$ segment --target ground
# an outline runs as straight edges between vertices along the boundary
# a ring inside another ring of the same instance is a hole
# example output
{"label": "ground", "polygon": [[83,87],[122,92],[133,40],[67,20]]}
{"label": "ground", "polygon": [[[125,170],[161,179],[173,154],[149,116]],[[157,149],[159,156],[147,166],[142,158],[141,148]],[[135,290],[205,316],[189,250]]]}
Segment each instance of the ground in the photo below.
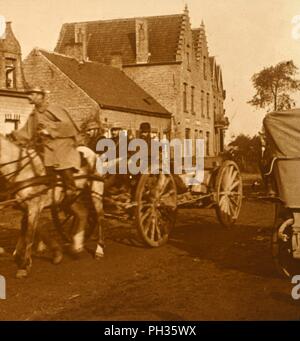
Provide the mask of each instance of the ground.
{"label": "ground", "polygon": [[[134,227],[115,221],[108,221],[106,228],[106,241],[105,258],[100,261],[94,260],[89,253],[85,253],[78,261],[66,256],[62,264],[57,266],[51,264],[47,258],[35,258],[30,277],[24,280],[15,279],[16,267],[10,255],[0,255],[0,274],[7,278],[7,300],[0,300],[0,320],[187,320],[300,320],[300,301],[296,301],[291,298],[292,283],[277,276],[271,257],[270,248],[270,236],[273,217],[273,204],[259,202],[254,200],[245,200],[239,221],[235,227],[229,230],[224,228],[217,222],[213,210],[192,209],[179,211],[177,224],[167,245],[157,249],[151,249],[143,247],[137,243]],[[0,229],[0,245],[11,253],[16,242],[17,232],[16,226],[18,217],[14,211],[2,213]]]}

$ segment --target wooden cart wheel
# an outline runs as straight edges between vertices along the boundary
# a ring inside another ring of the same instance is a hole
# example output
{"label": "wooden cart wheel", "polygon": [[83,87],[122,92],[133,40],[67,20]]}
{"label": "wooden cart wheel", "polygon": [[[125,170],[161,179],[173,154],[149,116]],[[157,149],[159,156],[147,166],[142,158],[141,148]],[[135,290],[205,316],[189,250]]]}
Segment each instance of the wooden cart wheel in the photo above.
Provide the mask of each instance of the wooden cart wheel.
{"label": "wooden cart wheel", "polygon": [[242,203],[243,192],[242,185],[242,180],[240,172],[238,167],[236,163],[232,161],[226,160],[219,169],[217,174],[215,188],[216,212],[218,219],[221,224],[226,227],[231,227],[236,221],[239,215]]}
{"label": "wooden cart wheel", "polygon": [[176,185],[172,175],[160,173],[156,175],[152,174],[143,174],[140,178],[136,191],[136,195],[135,199],[137,203],[136,210],[136,220],[139,233],[143,241],[150,247],[157,247],[161,246],[167,242],[169,237],[170,232],[174,225],[176,220],[177,202],[177,194]]}
{"label": "wooden cart wheel", "polygon": [[275,216],[272,234],[272,244],[271,242],[272,256],[278,273],[282,276],[290,278],[300,273],[300,260],[294,259],[292,255],[292,235],[293,233],[292,226],[294,222],[293,217],[291,210],[286,208],[280,203],[276,203],[275,210]]}

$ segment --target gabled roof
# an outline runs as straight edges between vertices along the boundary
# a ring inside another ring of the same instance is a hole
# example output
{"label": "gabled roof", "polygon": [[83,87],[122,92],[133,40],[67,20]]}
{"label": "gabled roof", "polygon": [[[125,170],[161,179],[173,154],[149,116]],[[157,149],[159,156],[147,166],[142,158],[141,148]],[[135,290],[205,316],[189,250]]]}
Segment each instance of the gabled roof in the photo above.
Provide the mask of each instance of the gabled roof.
{"label": "gabled roof", "polygon": [[45,57],[70,79],[79,87],[83,90],[103,108],[124,111],[164,116],[168,118],[171,114],[152,97],[127,76],[124,72],[116,68],[106,65],[94,62],[79,62],[74,58],[65,56],[55,53],[51,53],[43,50],[39,50],[41,54]]}
{"label": "gabled roof", "polygon": [[213,81],[214,81],[217,86],[218,90],[223,90],[223,86],[222,73],[221,67],[217,64],[216,63],[216,59],[214,56],[210,56],[212,57],[209,57],[211,72]]}
{"label": "gabled roof", "polygon": [[[136,45],[135,22],[136,18],[131,18],[127,19],[120,19],[100,21],[94,21],[76,24],[86,24],[87,48],[87,54],[90,60],[101,62],[106,64],[110,62],[111,55],[118,53],[122,53],[123,64],[136,64]],[[176,60],[176,55],[184,14],[173,15],[146,17],[148,25],[149,45],[149,50],[151,54],[149,61],[151,63],[171,62]],[[62,27],[57,45],[55,51],[59,53],[64,53],[67,46],[75,43],[75,27],[76,23],[65,23]]]}

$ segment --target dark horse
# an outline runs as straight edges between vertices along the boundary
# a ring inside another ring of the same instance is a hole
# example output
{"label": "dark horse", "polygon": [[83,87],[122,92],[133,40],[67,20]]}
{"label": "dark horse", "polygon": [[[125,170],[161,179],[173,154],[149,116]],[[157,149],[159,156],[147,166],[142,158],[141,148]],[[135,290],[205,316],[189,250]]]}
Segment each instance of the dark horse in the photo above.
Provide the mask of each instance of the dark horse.
{"label": "dark horse", "polygon": [[[46,171],[41,158],[35,150],[23,148],[14,143],[4,136],[0,134],[0,166],[1,176],[9,185],[14,191],[14,200],[21,208],[24,213],[22,221],[20,234],[14,254],[18,269],[17,274],[18,278],[26,277],[32,264],[32,249],[35,233],[39,224],[39,219],[44,208],[49,207],[56,207],[63,202],[65,196],[65,192],[62,186],[58,182],[52,186],[43,179],[46,179]],[[103,257],[102,218],[103,218],[103,183],[96,174],[96,154],[85,147],[79,147],[86,156],[86,165],[81,168],[75,179],[78,190],[78,197],[85,189],[89,192],[95,219],[95,226],[98,230],[98,236],[97,245],[95,253],[96,258]],[[74,226],[72,238],[72,249],[74,253],[82,252],[84,245],[85,230],[90,216],[89,207],[84,203],[79,200],[75,200],[68,208],[74,217]]]}

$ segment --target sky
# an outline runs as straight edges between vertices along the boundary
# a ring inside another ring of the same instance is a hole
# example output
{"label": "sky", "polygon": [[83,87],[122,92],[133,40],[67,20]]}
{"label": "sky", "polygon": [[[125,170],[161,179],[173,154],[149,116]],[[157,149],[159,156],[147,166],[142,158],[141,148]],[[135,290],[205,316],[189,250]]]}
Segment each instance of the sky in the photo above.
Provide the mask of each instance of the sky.
{"label": "sky", "polygon": [[[153,0],[0,0],[0,14],[5,17],[7,21],[12,21],[12,28],[21,45],[24,58],[35,47],[53,50],[56,44],[61,26],[65,22],[83,21],[107,19],[183,13],[184,5],[188,5],[191,19],[192,27],[198,27],[203,19],[205,25],[210,55],[216,56],[218,63],[222,66],[224,86],[227,93],[227,98],[225,104],[226,112],[231,122],[227,135],[228,139],[240,133],[254,135],[260,130],[265,110],[258,110],[246,103],[253,96],[254,91],[251,81],[251,76],[265,67],[276,64],[281,61],[292,59],[296,65],[300,67],[300,25],[292,24],[292,20],[297,21],[296,16],[300,16],[300,0]],[[295,96],[296,104],[300,108],[300,93]]]}

